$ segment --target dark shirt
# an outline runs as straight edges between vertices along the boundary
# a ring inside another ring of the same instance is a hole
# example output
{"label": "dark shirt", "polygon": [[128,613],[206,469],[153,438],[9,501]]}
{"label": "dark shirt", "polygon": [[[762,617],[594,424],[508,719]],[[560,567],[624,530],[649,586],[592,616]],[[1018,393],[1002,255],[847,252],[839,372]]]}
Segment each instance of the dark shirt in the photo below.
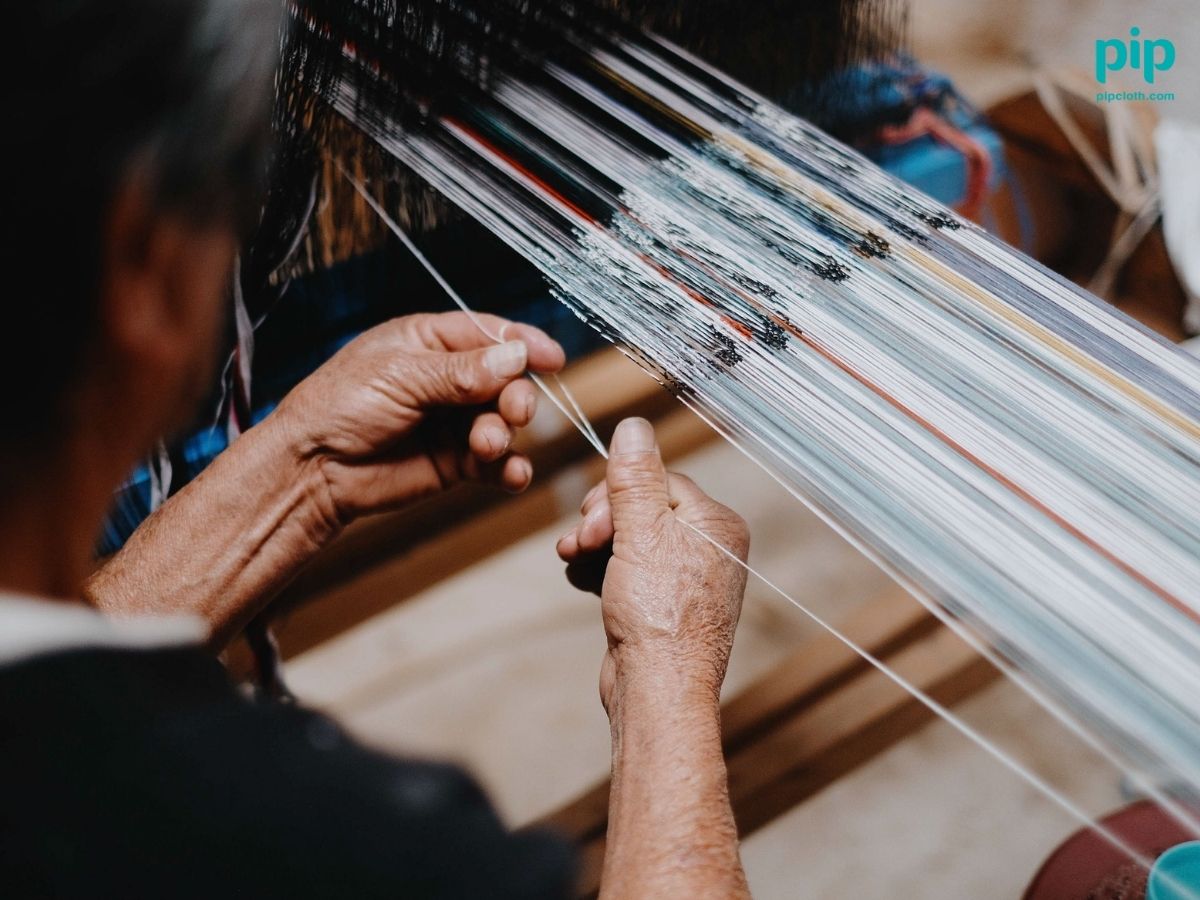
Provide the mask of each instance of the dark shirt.
{"label": "dark shirt", "polygon": [[475,782],[451,766],[400,761],[358,746],[326,718],[294,707],[246,701],[231,687],[217,662],[194,647],[147,648],[74,648],[39,654],[0,665],[0,897],[492,898],[555,898],[569,895],[573,872],[572,852],[561,840],[546,833],[507,833]]}

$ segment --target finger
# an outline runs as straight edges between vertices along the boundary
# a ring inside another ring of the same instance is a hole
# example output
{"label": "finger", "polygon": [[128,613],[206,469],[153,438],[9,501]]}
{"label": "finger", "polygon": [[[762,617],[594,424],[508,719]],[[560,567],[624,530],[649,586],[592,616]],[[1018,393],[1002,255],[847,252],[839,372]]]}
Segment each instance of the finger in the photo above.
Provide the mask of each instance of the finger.
{"label": "finger", "polygon": [[591,488],[585,496],[580,507],[580,512],[581,516],[586,516],[597,500],[601,497],[607,498],[607,482],[601,481]]}
{"label": "finger", "polygon": [[614,537],[614,529],[611,506],[606,495],[602,500],[598,500],[580,524],[577,533],[577,538],[580,551],[585,553],[594,552],[610,543]]}
{"label": "finger", "polygon": [[511,493],[519,493],[528,487],[532,480],[533,472],[532,464],[527,457],[521,454],[511,452],[492,462],[482,462],[472,454],[465,457],[460,463],[463,478],[471,481],[498,487]]}
{"label": "finger", "polygon": [[396,321],[405,335],[419,347],[430,350],[449,352],[456,352],[489,347],[501,339],[500,332],[510,320],[486,313],[476,313],[473,317],[462,311],[440,313],[421,313],[404,316]]}
{"label": "finger", "polygon": [[473,350],[458,352],[430,352],[415,355],[396,371],[397,388],[406,392],[419,408],[481,404],[495,400],[505,386],[525,372],[528,349],[518,340]]}
{"label": "finger", "polygon": [[627,530],[638,532],[653,526],[670,507],[667,477],[651,425],[644,418],[628,418],[618,425],[613,437],[607,469],[607,482],[613,522],[618,533]]}
{"label": "finger", "polygon": [[585,554],[595,552],[604,548],[613,541],[614,533],[610,506],[606,494],[601,494],[592,503],[589,511],[580,522],[561,537],[556,544],[556,550],[563,561],[570,562]]}
{"label": "finger", "polygon": [[556,545],[556,551],[560,558],[565,562],[570,562],[580,555],[577,527],[577,525],[560,537]]}
{"label": "finger", "polygon": [[522,378],[511,382],[502,389],[497,404],[500,415],[513,427],[522,428],[530,424],[536,413],[537,405],[537,392],[532,382]]}
{"label": "finger", "polygon": [[540,329],[527,324],[510,322],[500,327],[497,336],[504,340],[521,340],[527,345],[529,352],[529,370],[540,373],[553,373],[561,371],[566,362],[565,352],[560,344]]}
{"label": "finger", "polygon": [[498,460],[507,453],[512,443],[513,433],[504,419],[497,412],[484,412],[477,416],[471,426],[467,441],[470,452],[483,462],[492,462]]}
{"label": "finger", "polygon": [[521,454],[513,453],[499,463],[500,471],[497,483],[504,489],[512,493],[521,493],[532,483],[533,469],[531,461],[525,456]]}
{"label": "finger", "polygon": [[532,326],[518,323],[488,313],[475,313],[473,318],[463,311],[435,314],[418,314],[405,317],[401,320],[410,334],[426,349],[453,352],[486,348],[497,341],[521,340],[528,348],[529,368],[539,372],[556,372],[565,364],[565,354],[561,346],[541,330]]}

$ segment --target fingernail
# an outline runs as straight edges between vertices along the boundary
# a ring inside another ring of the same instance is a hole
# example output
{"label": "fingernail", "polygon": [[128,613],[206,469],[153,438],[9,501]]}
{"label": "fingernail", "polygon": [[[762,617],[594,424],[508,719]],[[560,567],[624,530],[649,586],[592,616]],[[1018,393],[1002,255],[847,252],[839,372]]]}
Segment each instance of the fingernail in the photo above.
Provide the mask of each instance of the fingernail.
{"label": "fingernail", "polygon": [[558,538],[556,542],[556,546],[560,545],[575,533],[575,528],[572,528],[566,532]]}
{"label": "fingernail", "polygon": [[487,431],[487,440],[490,450],[497,455],[507,450],[510,442],[510,437],[508,433],[499,428],[493,428]]}
{"label": "fingernail", "polygon": [[617,427],[612,440],[611,449],[613,453],[619,454],[643,452],[653,450],[655,446],[655,437],[653,429],[649,422],[642,418],[635,417],[623,420]]}
{"label": "fingernail", "polygon": [[518,467],[525,484],[529,484],[532,480],[533,474],[532,464],[527,460],[520,460],[519,467]]}
{"label": "fingernail", "polygon": [[496,379],[504,379],[514,377],[525,370],[527,359],[527,349],[524,343],[520,341],[509,341],[489,348],[484,355],[485,366]]}
{"label": "fingernail", "polygon": [[526,400],[526,408],[525,413],[527,421],[532,421],[536,413],[537,401],[536,394],[530,393]]}

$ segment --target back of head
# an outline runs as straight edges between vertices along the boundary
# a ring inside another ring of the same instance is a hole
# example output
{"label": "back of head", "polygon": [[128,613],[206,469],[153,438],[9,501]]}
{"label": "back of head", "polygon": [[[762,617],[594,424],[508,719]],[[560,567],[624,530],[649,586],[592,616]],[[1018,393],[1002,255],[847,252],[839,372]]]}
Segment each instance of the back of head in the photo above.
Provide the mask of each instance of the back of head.
{"label": "back of head", "polygon": [[4,123],[0,139],[9,166],[0,263],[5,279],[4,347],[0,354],[0,458],[20,445],[46,438],[60,422],[65,397],[83,373],[82,366],[94,339],[106,216],[115,193],[136,178],[156,208],[207,223],[243,227],[257,216],[257,190],[268,142],[273,76],[279,41],[280,4],[275,0],[41,0],[14,5],[6,14],[7,49],[0,57]]}

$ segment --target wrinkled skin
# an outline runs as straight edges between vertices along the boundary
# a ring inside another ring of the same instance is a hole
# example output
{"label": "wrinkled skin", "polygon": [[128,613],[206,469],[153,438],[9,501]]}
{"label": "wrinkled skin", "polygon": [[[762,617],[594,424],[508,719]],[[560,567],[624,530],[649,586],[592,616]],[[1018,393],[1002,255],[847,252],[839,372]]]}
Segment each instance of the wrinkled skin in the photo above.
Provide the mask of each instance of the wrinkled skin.
{"label": "wrinkled skin", "polygon": [[536,410],[535,388],[523,373],[557,371],[564,363],[562,348],[541,331],[491,316],[478,317],[485,330],[507,341],[498,345],[464,313],[410,315],[389,321],[360,335],[293,390],[270,416],[240,437],[202,473],[144,522],[119,553],[89,579],[83,593],[94,606],[114,614],[189,612],[208,623],[212,647],[220,649],[343,528],[358,517],[394,509],[465,479],[490,483],[514,492],[525,489],[533,475],[529,460],[511,448],[515,432],[529,423]]}
{"label": "wrinkled skin", "polygon": [[[686,477],[666,473],[649,422],[633,419],[620,423],[614,436],[605,482],[593,489],[583,501],[581,522],[560,539],[557,548],[573,585],[600,593],[607,647],[601,671],[600,692],[612,730],[613,759],[606,852],[601,884],[601,898],[749,898],[749,891],[739,858],[737,830],[730,807],[721,736],[719,697],[740,612],[746,578],[747,526],[735,513],[708,497]],[[699,529],[727,553],[692,529]]]}
{"label": "wrinkled skin", "polygon": [[[619,672],[635,674],[646,665],[661,665],[688,672],[716,694],[723,682],[746,583],[746,570],[686,525],[700,529],[744,562],[749,548],[748,528],[736,513],[707,496],[687,476],[665,472],[657,447],[620,450],[615,443],[607,479],[588,492],[581,507],[582,522],[561,538],[556,549],[567,565],[567,578],[577,587],[599,593],[609,646],[601,671],[601,696],[607,710],[612,711]],[[650,429],[645,423],[631,427]]]}
{"label": "wrinkled skin", "polygon": [[487,315],[477,317],[486,329],[508,342],[497,345],[464,313],[410,315],[394,319],[359,336],[290,393],[275,415],[279,424],[290,428],[300,456],[316,463],[328,488],[331,512],[340,526],[363,514],[392,509],[463,480],[484,481],[516,492],[528,486],[533,472],[528,459],[510,450],[515,431],[529,424],[537,408],[536,388],[522,373],[558,371],[564,363],[563,349],[540,330]]}

